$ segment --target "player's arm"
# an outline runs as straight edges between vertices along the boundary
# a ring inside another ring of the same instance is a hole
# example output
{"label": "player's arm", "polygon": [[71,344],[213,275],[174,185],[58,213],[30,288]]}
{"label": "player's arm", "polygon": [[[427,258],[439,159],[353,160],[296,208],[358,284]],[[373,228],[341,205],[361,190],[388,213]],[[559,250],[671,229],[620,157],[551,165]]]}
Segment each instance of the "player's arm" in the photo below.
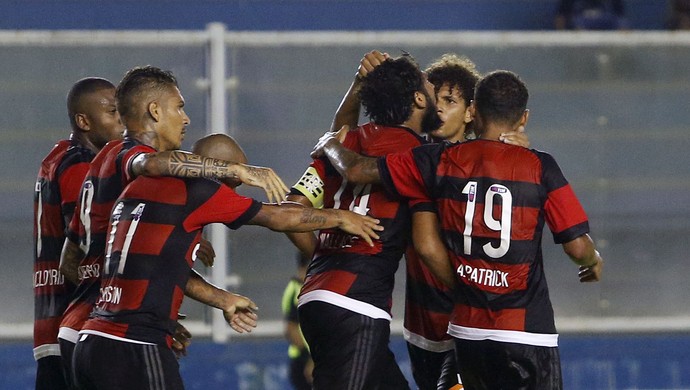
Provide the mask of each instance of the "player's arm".
{"label": "player's arm", "polygon": [[370,72],[390,56],[386,53],[381,53],[377,49],[365,54],[360,61],[360,65],[353,81],[340,104],[334,117],[331,127],[331,131],[337,131],[343,126],[357,127],[360,113],[360,101],[357,94],[363,78]]}
{"label": "player's arm", "polygon": [[[312,232],[287,232],[285,233],[288,238],[304,257],[311,258],[316,247],[317,241],[315,234]],[[300,204],[305,207],[313,207],[312,203],[306,196],[293,194],[289,194],[286,198],[287,202],[292,202]]]}
{"label": "player's arm", "polygon": [[338,228],[350,234],[358,236],[365,240],[369,245],[373,245],[372,239],[378,239],[377,231],[382,231],[383,227],[379,225],[379,220],[370,217],[357,214],[346,210],[330,209],[316,209],[299,204],[286,202],[281,205],[269,204],[263,204],[259,212],[246,224],[263,226],[272,230],[284,232],[288,231],[297,232],[306,232],[330,228]]}
{"label": "player's arm", "polygon": [[578,275],[581,282],[595,282],[600,280],[603,266],[603,260],[598,252],[595,248],[594,244],[591,238],[588,234],[584,234],[570,241],[563,244],[563,249],[573,262],[580,266]]}
{"label": "player's arm", "polygon": [[177,150],[152,153],[142,153],[133,158],[130,167],[131,173],[135,176],[171,176],[189,178],[201,177],[219,179],[231,179],[238,180],[248,185],[263,188],[270,202],[280,202],[288,191],[287,187],[277,174],[270,168],[254,166],[201,156],[187,152]]}
{"label": "player's arm", "polygon": [[193,299],[210,306],[222,310],[227,323],[238,333],[251,332],[252,328],[256,327],[258,317],[255,312],[259,308],[250,299],[240,295],[232,293],[217,287],[205,280],[202,276],[192,269],[187,283],[185,287],[185,295]]}
{"label": "player's arm", "polygon": [[203,238],[200,239],[199,247],[196,253],[197,259],[201,261],[205,266],[209,267],[213,267],[216,254],[211,243]]}
{"label": "player's arm", "polygon": [[187,317],[186,315],[178,313],[178,321],[174,330],[172,343],[171,348],[175,354],[176,357],[179,358],[187,355],[187,348],[191,343],[192,334],[182,325],[179,321]]}
{"label": "player's arm", "polygon": [[79,283],[78,274],[78,266],[85,255],[79,245],[73,242],[68,238],[66,238],[61,253],[59,267],[60,272],[64,275],[66,279],[75,285]]}
{"label": "player's arm", "polygon": [[381,178],[377,163],[377,158],[363,156],[344,147],[341,143],[349,129],[345,126],[337,132],[328,132],[323,135],[315,146],[311,154],[312,158],[318,158],[324,156],[328,158],[331,163],[341,175],[350,183],[360,184],[381,183]]}
{"label": "player's arm", "polygon": [[436,213],[429,211],[418,211],[413,213],[412,218],[412,237],[415,250],[424,263],[438,280],[448,287],[452,288],[456,285],[457,280],[453,271],[448,251],[443,242],[441,237],[438,218]]}

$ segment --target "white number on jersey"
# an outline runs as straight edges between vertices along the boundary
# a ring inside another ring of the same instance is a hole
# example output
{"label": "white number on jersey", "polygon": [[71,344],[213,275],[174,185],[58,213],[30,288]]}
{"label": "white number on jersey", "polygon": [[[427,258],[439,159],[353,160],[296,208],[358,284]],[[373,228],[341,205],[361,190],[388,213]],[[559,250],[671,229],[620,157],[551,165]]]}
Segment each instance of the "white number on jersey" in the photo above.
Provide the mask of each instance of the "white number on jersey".
{"label": "white number on jersey", "polygon": [[[500,245],[495,249],[490,243],[484,244],[483,249],[488,256],[494,258],[499,258],[505,255],[509,251],[512,222],[512,194],[508,188],[499,184],[491,184],[485,195],[483,222],[487,228],[500,232]],[[463,250],[465,254],[471,254],[471,249],[473,224],[477,198],[477,181],[470,181],[463,189],[462,193],[467,195],[467,205],[465,215],[465,228],[463,232]],[[499,198],[498,202],[501,207],[501,215],[499,220],[495,219],[493,215],[493,208],[496,203],[496,198]]]}

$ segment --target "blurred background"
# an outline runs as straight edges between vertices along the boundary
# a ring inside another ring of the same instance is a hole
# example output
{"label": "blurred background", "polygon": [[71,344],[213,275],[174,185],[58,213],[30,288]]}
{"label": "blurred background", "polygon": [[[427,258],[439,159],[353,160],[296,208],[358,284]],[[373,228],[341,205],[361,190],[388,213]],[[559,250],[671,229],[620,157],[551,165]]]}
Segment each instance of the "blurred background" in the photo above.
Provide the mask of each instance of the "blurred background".
{"label": "blurred background", "polygon": [[[0,27],[0,163],[0,241],[3,269],[0,278],[0,370],[7,379],[0,382],[0,389],[32,388],[35,365],[31,356],[32,308],[32,191],[39,163],[55,142],[70,134],[64,97],[76,79],[98,75],[117,83],[128,68],[148,64],[172,70],[179,80],[191,121],[183,148],[208,132],[228,132],[240,142],[252,164],[272,167],[291,186],[309,165],[309,150],[329,125],[364,53],[376,48],[398,56],[403,50],[412,53],[422,68],[444,53],[453,52],[471,58],[482,72],[505,68],[518,73],[530,89],[530,121],[527,129],[533,147],[553,154],[587,210],[593,236],[606,262],[603,281],[582,286],[577,280],[577,270],[546,231],[543,242],[546,269],[560,333],[565,389],[690,389],[690,304],[688,284],[687,238],[690,232],[690,97],[690,32],[683,31],[690,8],[684,1],[626,0],[622,13],[612,6],[604,24],[562,13],[558,0],[367,0],[243,0],[177,0],[98,2],[82,0],[1,0]],[[295,251],[284,235],[251,226],[234,231],[223,231],[229,249],[224,260],[230,289],[253,298],[259,304],[261,323],[252,337],[229,335],[229,327],[213,328],[213,314],[194,301],[187,301],[182,308],[196,337],[188,357],[180,361],[187,388],[286,389],[287,356],[280,303],[283,289],[296,270]],[[392,346],[404,370],[410,370],[400,332],[404,297],[404,265],[402,261],[394,298]],[[224,102],[220,123],[211,95],[211,87],[220,88]],[[264,194],[241,186],[238,192],[265,201]],[[210,43],[220,35],[220,51]]]}

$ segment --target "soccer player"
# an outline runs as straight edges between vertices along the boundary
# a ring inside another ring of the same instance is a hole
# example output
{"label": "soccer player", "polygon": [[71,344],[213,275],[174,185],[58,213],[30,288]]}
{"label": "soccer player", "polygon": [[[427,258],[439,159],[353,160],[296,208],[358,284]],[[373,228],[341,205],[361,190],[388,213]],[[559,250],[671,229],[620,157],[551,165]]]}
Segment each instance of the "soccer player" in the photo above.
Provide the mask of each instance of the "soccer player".
{"label": "soccer player", "polygon": [[110,81],[101,78],[89,77],[77,81],[72,87],[67,97],[67,110],[72,131],[69,138],[59,141],[41,163],[35,187],[34,200],[34,295],[35,299],[34,342],[34,356],[37,362],[36,389],[68,389],[63,373],[57,337],[59,325],[74,288],[59,272],[60,253],[65,237],[66,228],[73,213],[77,197],[90,162],[98,151],[110,140],[119,138],[124,130],[115,102],[115,87]]}
{"label": "soccer player", "polygon": [[[413,376],[417,385],[420,390],[428,390],[460,388],[455,362],[453,341],[447,330],[453,303],[447,287],[434,277],[419,256],[417,248],[410,246],[406,252],[406,286],[403,336],[406,341]],[[475,86],[480,76],[474,64],[469,59],[450,54],[445,54],[430,65],[425,71],[429,80],[434,86],[439,114],[443,122],[442,126],[430,133],[434,140],[441,142],[456,143],[473,136],[472,117],[469,109]],[[435,207],[419,207],[412,215],[412,231],[413,237],[417,236],[417,242],[424,241],[425,247],[421,250],[432,251],[446,250],[441,238],[438,219]]]}
{"label": "soccer player", "polygon": [[[316,159],[293,189],[288,198],[306,204],[349,210],[379,218],[385,229],[372,248],[346,234],[331,230],[321,230],[318,235],[318,241],[299,299],[299,312],[300,324],[315,363],[313,385],[315,389],[349,388],[353,389],[388,388],[409,388],[388,346],[390,334],[390,312],[395,272],[409,240],[410,220],[408,204],[386,195],[380,186],[356,186],[345,180],[323,159]],[[437,128],[440,124],[433,96],[433,87],[408,55],[395,58],[389,58],[358,81],[357,95],[371,121],[348,133],[344,145],[359,152],[374,156],[382,156],[396,151],[409,149],[425,142],[420,135]]]}
{"label": "soccer player", "polygon": [[307,268],[310,258],[298,252],[297,259],[297,273],[289,281],[284,291],[282,298],[282,311],[284,316],[285,328],[285,336],[289,343],[288,351],[289,363],[289,375],[290,382],[295,390],[310,390],[313,381],[312,374],[314,364],[310,354],[309,349],[300,328],[297,307],[299,293],[304,282]]}
{"label": "soccer player", "polygon": [[528,93],[526,86],[513,72],[497,71],[485,76],[477,85],[471,109],[481,124],[478,140],[453,145],[445,144],[430,145],[377,159],[355,155],[332,138],[322,137],[313,154],[325,153],[338,171],[357,184],[381,182],[391,193],[414,199],[434,199],[437,205],[445,242],[450,250],[426,255],[430,269],[444,284],[456,288],[454,307],[448,331],[454,338],[457,363],[464,385],[472,389],[515,388],[542,389],[561,389],[562,383],[556,331],[543,268],[541,237],[544,223],[548,224],[556,242],[562,245],[565,252],[579,267],[578,277],[582,283],[600,280],[603,261],[590,238],[586,214],[553,157],[544,152],[511,146],[498,142],[501,133],[527,124],[529,113],[527,109]]}
{"label": "soccer player", "polygon": [[[441,388],[448,389],[459,383],[455,368],[452,338],[446,333],[453,301],[446,295],[446,288],[432,276],[413,246],[409,245],[405,252],[406,264],[406,293],[403,335],[407,342],[413,377],[420,390]],[[435,141],[460,142],[473,136],[471,115],[469,108],[475,85],[479,77],[476,67],[469,59],[446,53],[426,69],[427,78],[434,86],[439,116],[443,125],[429,133]],[[355,127],[358,119],[360,103],[356,93],[362,78],[388,58],[388,54],[374,50],[366,54],[361,60],[357,75],[336,113],[331,130],[336,131],[343,125]],[[439,233],[438,221],[433,204],[417,202],[412,209],[412,234],[423,236],[424,250],[432,252],[446,250]],[[501,141],[527,147],[529,143],[524,131],[506,133],[501,136]]]}
{"label": "soccer player", "polygon": [[[245,224],[263,226],[276,231],[307,231],[329,228],[338,228],[349,234],[355,235],[372,245],[371,238],[377,238],[377,220],[344,210],[318,210],[294,204],[263,204],[253,199],[240,196],[231,189],[238,182],[232,178],[215,181],[199,178],[150,177],[140,176],[128,185],[117,200],[113,209],[108,231],[103,281],[100,290],[100,297],[90,318],[83,327],[74,354],[76,382],[81,389],[183,389],[176,358],[170,348],[175,320],[184,295],[189,295],[190,283],[194,283],[193,298],[222,310],[226,320],[233,330],[242,333],[256,326],[256,305],[248,299],[211,286],[198,284],[200,276],[192,271],[194,256],[203,227],[210,223],[224,223],[233,230]],[[217,159],[230,160],[240,147],[229,137],[221,134],[201,139],[194,148],[202,155],[213,149],[218,152]]]}
{"label": "soccer player", "polygon": [[98,296],[106,244],[106,237],[110,215],[113,205],[125,186],[137,176],[163,176],[225,178],[238,179],[244,183],[264,188],[269,199],[280,199],[288,189],[272,170],[205,157],[178,150],[184,137],[186,127],[190,121],[184,110],[184,101],[173,73],[151,66],[132,68],[125,75],[116,90],[117,107],[126,128],[124,139],[108,143],[97,155],[91,163],[88,174],[82,185],[74,215],[71,221],[61,255],[60,269],[65,275],[78,281],[75,297],[67,308],[60,326],[59,339],[61,352],[68,362],[82,325],[88,317]]}

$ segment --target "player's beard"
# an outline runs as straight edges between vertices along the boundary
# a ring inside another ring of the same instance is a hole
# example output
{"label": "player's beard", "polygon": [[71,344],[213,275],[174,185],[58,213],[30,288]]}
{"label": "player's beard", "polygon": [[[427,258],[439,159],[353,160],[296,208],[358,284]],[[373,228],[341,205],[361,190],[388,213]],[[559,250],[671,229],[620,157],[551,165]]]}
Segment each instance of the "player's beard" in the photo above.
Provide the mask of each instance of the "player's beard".
{"label": "player's beard", "polygon": [[432,103],[427,97],[427,100],[429,103],[425,112],[422,118],[421,129],[422,133],[429,133],[438,129],[442,126],[443,122],[438,114],[438,110],[436,104]]}

